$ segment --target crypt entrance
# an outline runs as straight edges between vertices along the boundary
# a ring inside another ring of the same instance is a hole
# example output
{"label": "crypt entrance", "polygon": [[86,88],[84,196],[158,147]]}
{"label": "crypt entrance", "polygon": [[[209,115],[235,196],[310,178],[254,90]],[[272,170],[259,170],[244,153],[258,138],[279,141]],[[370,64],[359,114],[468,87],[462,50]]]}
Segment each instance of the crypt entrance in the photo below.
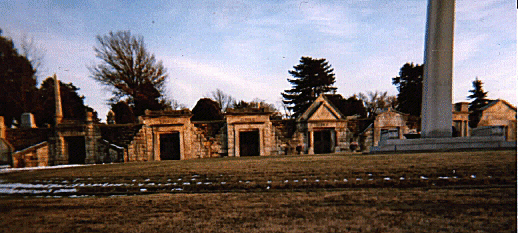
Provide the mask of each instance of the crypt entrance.
{"label": "crypt entrance", "polygon": [[161,134],[160,135],[160,160],[179,160],[181,159],[180,148],[180,133],[178,132],[171,132],[173,133]]}
{"label": "crypt entrance", "polygon": [[314,153],[317,154],[331,153],[334,152],[335,136],[335,131],[331,129],[323,129],[321,130],[315,130],[313,134],[314,138],[313,140],[314,144]]}
{"label": "crypt entrance", "polygon": [[86,155],[85,144],[85,137],[83,136],[71,136],[67,137],[64,137],[65,141],[65,145],[66,153],[68,157],[68,164],[85,164]]}
{"label": "crypt entrance", "polygon": [[255,130],[245,131],[239,132],[239,140],[240,144],[239,146],[240,152],[240,156],[259,156],[260,154],[260,144],[259,137],[260,139],[259,130]]}

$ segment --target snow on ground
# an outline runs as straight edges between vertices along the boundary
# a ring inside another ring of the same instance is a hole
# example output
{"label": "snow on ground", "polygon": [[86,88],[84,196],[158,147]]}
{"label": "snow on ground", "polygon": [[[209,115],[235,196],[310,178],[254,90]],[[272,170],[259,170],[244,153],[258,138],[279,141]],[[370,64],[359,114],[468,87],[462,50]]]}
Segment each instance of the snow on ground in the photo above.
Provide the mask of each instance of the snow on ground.
{"label": "snow on ground", "polygon": [[18,171],[34,170],[51,169],[65,168],[76,167],[86,166],[90,166],[93,164],[67,164],[69,165],[64,165],[48,166],[36,167],[18,168],[4,168],[0,169],[0,173],[6,173]]}

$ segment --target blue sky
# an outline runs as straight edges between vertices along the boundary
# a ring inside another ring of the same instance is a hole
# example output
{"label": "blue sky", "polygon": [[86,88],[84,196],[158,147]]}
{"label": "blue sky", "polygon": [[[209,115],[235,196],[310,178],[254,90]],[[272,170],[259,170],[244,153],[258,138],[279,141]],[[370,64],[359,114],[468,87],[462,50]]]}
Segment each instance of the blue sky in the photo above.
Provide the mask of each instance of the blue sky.
{"label": "blue sky", "polygon": [[[392,95],[397,95],[397,88],[391,84],[391,78],[397,76],[402,65],[408,62],[423,63],[427,0],[398,0],[391,1],[369,0],[319,1],[310,0],[288,1],[244,1],[238,0],[216,1],[42,1],[0,0],[0,26],[4,35],[12,38],[18,45],[22,37],[33,38],[38,47],[45,52],[43,67],[40,71],[40,81],[55,72],[63,82],[72,82],[86,98],[84,102],[97,110],[103,120],[109,108],[105,101],[111,97],[110,92],[91,79],[87,67],[99,64],[92,49],[96,44],[95,35],[105,35],[110,31],[127,30],[143,36],[148,49],[168,69],[167,95],[190,108],[194,107],[196,101],[218,88],[238,99],[250,101],[255,97],[280,106],[282,91],[290,88],[288,70],[299,63],[300,56],[326,58],[335,70],[337,91],[347,97],[357,92],[387,91]],[[482,80],[490,98],[502,98],[516,105],[516,19],[516,2],[507,0],[456,0],[456,14],[454,60],[454,102],[465,101],[475,76]]]}

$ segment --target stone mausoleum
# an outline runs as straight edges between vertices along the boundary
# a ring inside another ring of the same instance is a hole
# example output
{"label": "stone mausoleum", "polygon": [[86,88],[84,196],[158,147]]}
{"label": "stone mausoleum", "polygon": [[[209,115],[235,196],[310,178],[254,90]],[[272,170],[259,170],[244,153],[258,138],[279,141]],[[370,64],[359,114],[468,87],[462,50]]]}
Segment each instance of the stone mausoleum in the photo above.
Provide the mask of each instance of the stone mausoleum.
{"label": "stone mausoleum", "polygon": [[[20,128],[6,128],[0,116],[0,164],[9,164],[14,167],[29,167],[68,164],[90,164],[103,163],[195,159],[199,158],[284,155],[289,154],[317,154],[353,151],[367,151],[372,147],[387,139],[403,139],[410,134],[418,131],[416,122],[409,116],[389,108],[380,110],[375,117],[345,116],[340,101],[344,97],[336,94],[324,94],[319,96],[301,116],[296,119],[282,119],[276,114],[260,107],[240,109],[229,109],[215,118],[200,117],[200,111],[186,109],[165,111],[146,111],[137,124],[117,124],[110,119],[110,124],[93,122],[93,113],[89,112],[84,120],[61,119],[56,113],[56,125],[39,129],[35,126],[32,114],[23,114]],[[505,136],[508,141],[516,141],[516,108],[503,100],[496,100],[490,102],[483,110],[480,123],[480,129],[471,129],[467,126],[468,112],[466,103],[460,103],[453,106],[453,126],[458,136],[464,137],[473,134]],[[203,101],[218,106],[209,99],[201,99],[197,105]]]}

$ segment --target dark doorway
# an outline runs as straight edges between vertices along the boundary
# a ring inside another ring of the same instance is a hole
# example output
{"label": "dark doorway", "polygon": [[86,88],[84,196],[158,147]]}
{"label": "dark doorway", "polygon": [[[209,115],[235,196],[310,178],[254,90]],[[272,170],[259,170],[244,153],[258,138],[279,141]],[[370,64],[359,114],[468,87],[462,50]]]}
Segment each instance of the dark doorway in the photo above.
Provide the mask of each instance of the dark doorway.
{"label": "dark doorway", "polygon": [[332,140],[331,135],[331,130],[322,130],[320,131],[315,131],[314,134],[314,153],[316,154],[331,153]]}
{"label": "dark doorway", "polygon": [[161,134],[160,137],[160,159],[163,160],[179,160],[181,159],[180,152],[180,135],[179,131],[174,133],[166,134]]}
{"label": "dark doorway", "polygon": [[72,137],[65,137],[66,148],[68,156],[68,163],[71,164],[85,164],[86,153],[85,144],[85,138],[81,136],[74,136]]}
{"label": "dark doorway", "polygon": [[249,131],[241,132],[239,133],[240,147],[240,156],[259,156],[260,154],[259,136],[259,132],[260,131],[257,130],[253,131]]}

